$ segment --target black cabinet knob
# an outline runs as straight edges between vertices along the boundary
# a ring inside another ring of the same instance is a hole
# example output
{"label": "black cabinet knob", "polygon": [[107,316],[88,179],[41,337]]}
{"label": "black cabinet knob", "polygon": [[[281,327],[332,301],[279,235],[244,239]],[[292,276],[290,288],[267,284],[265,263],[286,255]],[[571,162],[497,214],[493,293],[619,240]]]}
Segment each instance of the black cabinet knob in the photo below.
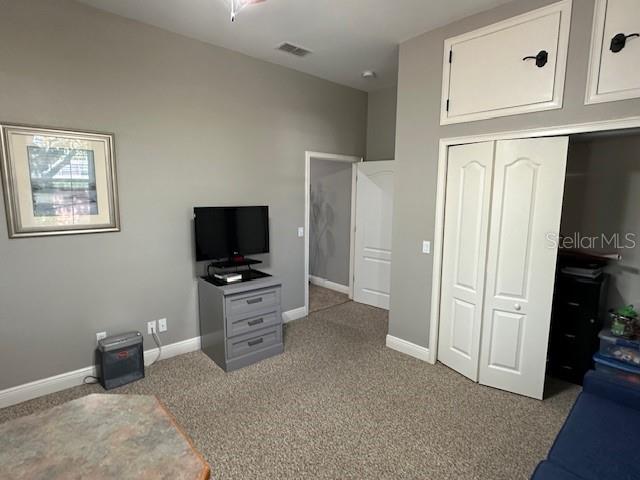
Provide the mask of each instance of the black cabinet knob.
{"label": "black cabinet knob", "polygon": [[533,56],[527,56],[523,58],[523,62],[524,61],[532,59],[535,60],[536,66],[540,68],[546,65],[548,61],[548,52],[544,50],[541,50],[537,55]]}
{"label": "black cabinet knob", "polygon": [[627,38],[640,37],[640,33],[634,33],[627,35],[623,33],[618,33],[611,39],[610,46],[610,50],[615,53],[620,52],[626,46]]}

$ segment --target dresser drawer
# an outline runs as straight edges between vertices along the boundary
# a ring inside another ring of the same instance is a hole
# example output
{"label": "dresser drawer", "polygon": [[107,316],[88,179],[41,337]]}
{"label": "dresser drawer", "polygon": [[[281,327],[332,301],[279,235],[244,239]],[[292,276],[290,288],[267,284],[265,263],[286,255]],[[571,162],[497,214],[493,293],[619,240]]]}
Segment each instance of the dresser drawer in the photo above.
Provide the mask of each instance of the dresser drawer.
{"label": "dresser drawer", "polygon": [[559,300],[574,309],[578,309],[584,312],[593,312],[594,316],[598,314],[601,287],[601,283],[594,283],[593,281],[577,279],[570,279],[560,276],[557,284]]}
{"label": "dresser drawer", "polygon": [[243,316],[251,312],[262,311],[266,308],[280,305],[280,288],[272,288],[268,289],[257,290],[252,292],[229,296],[225,298],[225,311],[227,319],[235,319]]}
{"label": "dresser drawer", "polygon": [[235,358],[250,354],[271,346],[282,343],[282,326],[271,329],[265,329],[247,334],[236,338],[227,339],[227,359]]}
{"label": "dresser drawer", "polygon": [[272,306],[264,309],[264,311],[257,311],[238,318],[226,318],[227,337],[232,337],[263,329],[267,327],[281,324],[282,318],[279,308],[274,308]]}

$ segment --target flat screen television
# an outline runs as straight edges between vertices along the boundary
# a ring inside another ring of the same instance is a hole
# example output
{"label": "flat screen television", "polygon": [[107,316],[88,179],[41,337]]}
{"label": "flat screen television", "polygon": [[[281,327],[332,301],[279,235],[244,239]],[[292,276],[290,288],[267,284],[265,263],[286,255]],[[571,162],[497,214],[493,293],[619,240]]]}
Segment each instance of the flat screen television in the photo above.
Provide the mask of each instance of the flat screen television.
{"label": "flat screen television", "polygon": [[240,207],[194,207],[194,215],[196,250],[196,261],[203,261],[230,258],[234,256],[265,253],[269,252],[268,206],[242,206]]}

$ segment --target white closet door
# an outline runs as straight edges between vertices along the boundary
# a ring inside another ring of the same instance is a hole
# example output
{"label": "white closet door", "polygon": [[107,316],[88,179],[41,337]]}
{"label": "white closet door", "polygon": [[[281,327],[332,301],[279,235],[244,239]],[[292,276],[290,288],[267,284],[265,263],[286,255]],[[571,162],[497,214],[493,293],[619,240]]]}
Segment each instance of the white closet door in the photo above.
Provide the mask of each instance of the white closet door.
{"label": "white closet door", "polygon": [[374,162],[364,162],[357,164],[356,219],[354,277],[354,301],[382,308],[389,310],[390,296],[390,280],[392,253],[391,241],[392,237],[392,222],[394,173],[395,161],[376,161]]}
{"label": "white closet door", "polygon": [[488,230],[494,150],[495,142],[451,146],[448,155],[448,162],[443,253],[440,329],[438,344],[438,359],[444,364],[475,381],[478,381],[478,368]]}
{"label": "white closet door", "polygon": [[484,309],[482,329],[479,381],[483,384],[542,400],[544,382],[557,249],[549,243],[549,235],[558,235],[560,223],[568,141],[567,137],[501,141],[496,144],[493,196],[491,212]]}

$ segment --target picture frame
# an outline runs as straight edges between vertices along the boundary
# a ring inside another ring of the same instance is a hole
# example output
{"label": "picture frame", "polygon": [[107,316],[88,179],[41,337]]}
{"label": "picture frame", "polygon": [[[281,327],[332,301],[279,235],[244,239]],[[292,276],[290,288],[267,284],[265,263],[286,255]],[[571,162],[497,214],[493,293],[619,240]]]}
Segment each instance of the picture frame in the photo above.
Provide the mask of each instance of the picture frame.
{"label": "picture frame", "polygon": [[114,134],[4,123],[0,123],[0,166],[9,238],[113,232],[120,232],[120,224],[114,142]]}

